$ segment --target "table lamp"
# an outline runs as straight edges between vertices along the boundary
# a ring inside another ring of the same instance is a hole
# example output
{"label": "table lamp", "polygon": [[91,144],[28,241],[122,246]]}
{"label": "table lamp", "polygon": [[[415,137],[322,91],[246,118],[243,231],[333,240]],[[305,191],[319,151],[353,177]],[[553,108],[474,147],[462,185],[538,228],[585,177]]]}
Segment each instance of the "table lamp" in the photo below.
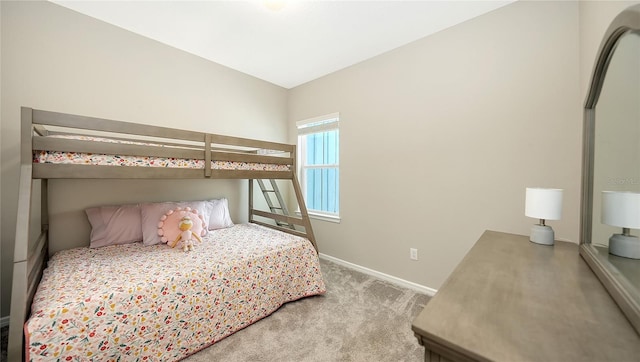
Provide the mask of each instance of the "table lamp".
{"label": "table lamp", "polygon": [[545,224],[545,220],[558,220],[561,218],[563,189],[541,188],[526,188],[525,216],[539,219],[540,223],[532,226],[530,236],[530,241],[538,244],[547,245],[553,245],[555,237],[553,229],[549,226]]}
{"label": "table lamp", "polygon": [[602,191],[601,223],[622,228],[622,234],[613,234],[609,240],[609,253],[614,255],[632,259],[640,259],[640,239],[636,236],[630,234],[630,229],[640,229],[640,193],[619,191]]}

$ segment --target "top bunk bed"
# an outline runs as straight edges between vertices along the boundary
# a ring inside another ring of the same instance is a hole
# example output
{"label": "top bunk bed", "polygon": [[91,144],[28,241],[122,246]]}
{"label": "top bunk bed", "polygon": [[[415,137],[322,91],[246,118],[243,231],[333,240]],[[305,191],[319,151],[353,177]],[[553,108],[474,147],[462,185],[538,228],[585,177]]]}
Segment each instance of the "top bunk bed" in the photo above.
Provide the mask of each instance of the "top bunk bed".
{"label": "top bunk bed", "polygon": [[[27,168],[23,183],[28,179],[239,179],[258,180],[271,212],[264,211],[253,208],[253,183],[249,182],[249,222],[255,223],[309,239],[317,251],[317,247],[296,173],[296,149],[295,145],[127,122],[21,107],[21,166]],[[299,206],[301,217],[290,217],[274,180],[290,180]],[[271,199],[265,194],[270,191],[277,193],[279,207],[272,207]],[[262,181],[266,179],[271,180],[272,190],[266,190]],[[304,228],[302,232],[296,229],[295,225]],[[263,219],[276,221],[266,224]]]}
{"label": "top bunk bed", "polygon": [[69,178],[167,178],[172,179],[195,178],[252,179],[293,179],[295,175],[295,145],[285,144],[163,127],[46,111],[22,107],[22,158],[33,160],[33,179]]}

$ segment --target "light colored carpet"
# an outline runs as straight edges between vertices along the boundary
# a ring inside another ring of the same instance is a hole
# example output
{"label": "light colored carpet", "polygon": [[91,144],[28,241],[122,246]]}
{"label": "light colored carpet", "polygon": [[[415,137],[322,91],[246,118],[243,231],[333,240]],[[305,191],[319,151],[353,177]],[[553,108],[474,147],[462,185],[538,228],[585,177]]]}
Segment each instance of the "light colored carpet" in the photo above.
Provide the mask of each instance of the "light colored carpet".
{"label": "light colored carpet", "polygon": [[422,361],[424,350],[418,343],[411,330],[411,323],[428,301],[429,297],[321,259],[321,266],[327,289],[326,295],[310,297],[286,304],[273,314],[184,360],[188,362],[234,361],[326,361],[375,362]]}

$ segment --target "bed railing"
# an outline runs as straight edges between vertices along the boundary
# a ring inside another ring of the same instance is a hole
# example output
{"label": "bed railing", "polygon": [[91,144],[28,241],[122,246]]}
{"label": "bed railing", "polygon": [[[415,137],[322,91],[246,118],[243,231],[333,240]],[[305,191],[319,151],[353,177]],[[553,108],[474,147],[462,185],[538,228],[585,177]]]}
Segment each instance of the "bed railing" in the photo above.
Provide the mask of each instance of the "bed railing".
{"label": "bed railing", "polygon": [[[33,150],[88,153],[97,154],[148,157],[170,157],[205,161],[203,169],[182,169],[157,167],[137,168],[134,173],[128,166],[110,167],[82,165],[34,163],[33,178],[208,178],[244,179],[253,178],[276,179],[291,179],[295,170],[295,146],[287,144],[155,126],[31,109],[31,115],[33,129],[32,146]],[[231,170],[211,169],[211,161],[221,161],[289,166],[287,171]],[[105,137],[113,140],[128,141],[128,143],[113,143],[49,137],[60,135],[79,135]]]}
{"label": "bed railing", "polygon": [[[32,178],[31,150],[30,142],[21,142],[21,159],[18,202],[14,257],[11,302],[11,309],[8,348],[8,357],[10,361],[21,360],[24,338],[22,325],[30,313],[30,307],[44,268],[48,254],[48,227],[47,180],[40,180],[39,200],[34,199],[33,195],[36,190],[36,182]],[[22,118],[27,122],[22,122],[21,131],[23,135],[31,132],[30,120],[31,111],[22,108]],[[41,208],[39,233],[33,234],[34,228],[32,224],[33,218],[32,210],[37,207]],[[39,201],[41,205],[34,204]]]}
{"label": "bed railing", "polygon": [[[21,356],[24,339],[22,326],[30,313],[30,306],[42,276],[43,268],[46,262],[48,253],[48,238],[46,221],[43,216],[42,230],[35,240],[26,230],[31,227],[28,219],[18,220],[16,234],[16,246],[14,257],[13,277],[12,286],[10,323],[8,347],[8,356],[10,361],[16,360],[11,356]],[[21,194],[19,204],[19,210],[24,210],[24,204],[31,201],[30,197],[25,197]],[[41,188],[45,194],[41,195],[43,204],[46,204],[46,184]],[[24,181],[23,176],[20,181]],[[41,182],[46,183],[46,179]],[[29,178],[28,182],[32,182]]]}

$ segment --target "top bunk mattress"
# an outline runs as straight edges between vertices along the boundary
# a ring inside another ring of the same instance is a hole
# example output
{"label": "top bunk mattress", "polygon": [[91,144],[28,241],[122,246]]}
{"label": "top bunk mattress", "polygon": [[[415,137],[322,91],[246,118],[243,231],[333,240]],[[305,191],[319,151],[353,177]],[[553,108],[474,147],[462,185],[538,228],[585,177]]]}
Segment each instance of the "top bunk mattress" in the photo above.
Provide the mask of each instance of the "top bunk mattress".
{"label": "top bunk mattress", "polygon": [[134,361],[151,360],[175,361],[196,352],[274,312],[284,303],[326,292],[316,251],[307,239],[252,224],[240,224],[229,228],[211,231],[190,253],[162,244],[147,246],[139,243],[111,246],[96,249],[78,248],[58,252],[49,261],[33,301],[31,316],[25,325],[27,360],[35,361],[66,360],[130,360]]}
{"label": "top bunk mattress", "polygon": [[[204,169],[206,160],[168,157],[142,156],[135,156],[111,154],[104,154],[42,150],[33,150],[33,163],[50,164],[62,164],[85,165],[143,167],[198,169]],[[211,160],[211,170],[238,170],[261,171],[283,171],[287,172],[291,170],[290,165],[249,162],[227,161]],[[162,144],[146,143],[100,137],[76,135],[53,135],[48,137],[82,141],[101,142],[126,145],[139,145],[155,147],[171,147]]]}

